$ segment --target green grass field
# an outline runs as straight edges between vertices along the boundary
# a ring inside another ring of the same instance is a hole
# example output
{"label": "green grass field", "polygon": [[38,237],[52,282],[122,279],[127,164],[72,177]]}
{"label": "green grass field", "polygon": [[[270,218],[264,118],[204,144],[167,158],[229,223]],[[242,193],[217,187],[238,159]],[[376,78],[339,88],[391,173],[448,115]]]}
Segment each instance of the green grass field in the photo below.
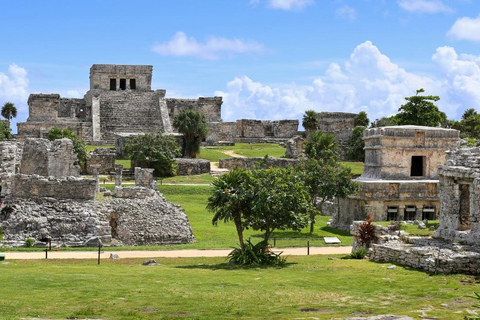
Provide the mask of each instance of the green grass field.
{"label": "green grass field", "polygon": [[157,258],[158,266],[141,266],[143,259],[104,260],[99,266],[95,260],[68,260],[8,261],[0,264],[1,283],[0,290],[0,319],[210,319],[343,319],[347,317],[387,314],[406,315],[415,318],[461,320],[476,300],[469,298],[478,287],[478,279],[463,275],[431,275],[421,272],[402,268],[388,269],[389,264],[372,263],[365,260],[332,260],[323,256],[296,256],[288,258],[288,265],[283,268],[243,268],[227,265],[222,258]]}

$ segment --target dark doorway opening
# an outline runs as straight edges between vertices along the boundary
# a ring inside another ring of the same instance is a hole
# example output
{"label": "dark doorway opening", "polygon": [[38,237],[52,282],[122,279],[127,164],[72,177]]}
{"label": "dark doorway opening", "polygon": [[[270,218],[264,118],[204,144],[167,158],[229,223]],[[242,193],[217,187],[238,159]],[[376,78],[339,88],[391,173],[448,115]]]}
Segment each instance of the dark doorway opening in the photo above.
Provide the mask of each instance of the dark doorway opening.
{"label": "dark doorway opening", "polygon": [[416,212],[417,209],[415,205],[407,205],[405,206],[404,219],[406,221],[413,221],[415,220]]}
{"label": "dark doorway opening", "polygon": [[412,156],[411,167],[411,176],[424,176],[424,156]]}
{"label": "dark doorway opening", "polygon": [[126,79],[120,79],[120,88],[121,90],[125,90],[126,88]]}
{"label": "dark doorway opening", "polygon": [[467,184],[460,184],[459,186],[460,192],[459,207],[459,221],[458,230],[463,231],[470,230],[471,228],[470,213],[470,186]]}
{"label": "dark doorway opening", "polygon": [[116,79],[110,79],[110,90],[115,91],[116,89]]}
{"label": "dark doorway opening", "polygon": [[131,90],[135,90],[136,88],[136,79],[130,79],[130,88]]}
{"label": "dark doorway opening", "polygon": [[422,220],[435,220],[436,218],[436,207],[434,206],[429,206],[425,205],[423,206],[422,215]]}
{"label": "dark doorway opening", "polygon": [[398,216],[398,206],[388,206],[387,209],[387,221],[396,221]]}

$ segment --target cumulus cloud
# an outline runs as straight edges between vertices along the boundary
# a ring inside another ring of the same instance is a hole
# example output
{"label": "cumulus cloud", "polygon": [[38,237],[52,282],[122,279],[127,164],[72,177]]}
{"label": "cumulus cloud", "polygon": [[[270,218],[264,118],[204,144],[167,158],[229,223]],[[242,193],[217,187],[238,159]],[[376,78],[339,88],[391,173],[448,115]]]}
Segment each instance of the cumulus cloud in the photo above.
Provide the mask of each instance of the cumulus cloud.
{"label": "cumulus cloud", "polygon": [[444,4],[441,0],[398,0],[397,3],[401,8],[407,11],[415,13],[449,13],[453,12],[453,9]]}
{"label": "cumulus cloud", "polygon": [[[426,94],[440,95],[441,99],[438,103],[439,108],[446,113],[449,118],[459,117],[465,108],[475,106],[467,103],[475,101],[480,105],[480,98],[474,89],[480,87],[479,70],[478,65],[480,57],[468,55],[458,56],[451,48],[439,49],[433,59],[441,68],[448,77],[440,79],[411,73],[392,61],[385,55],[370,41],[366,41],[355,48],[347,61],[342,64],[331,63],[322,75],[305,85],[291,84],[263,84],[245,75],[237,77],[228,83],[224,91],[218,91],[214,94],[225,97],[221,115],[225,121],[232,121],[243,118],[268,119],[300,119],[306,110],[355,112],[366,111],[371,120],[395,114],[400,106],[405,103],[404,98],[415,94],[417,89],[425,88]],[[462,95],[469,96],[469,100],[463,99]],[[453,87],[447,91],[448,86]]]}
{"label": "cumulus cloud", "polygon": [[8,74],[0,72],[0,107],[6,102],[11,102],[15,104],[18,112],[17,119],[14,119],[12,123],[13,132],[16,133],[16,125],[17,120],[23,121],[27,118],[28,108],[27,102],[28,96],[28,85],[29,81],[27,75],[27,71],[23,68],[15,64],[9,65]]}
{"label": "cumulus cloud", "polygon": [[457,20],[456,21],[451,28],[447,33],[447,35],[457,39],[463,40],[467,40],[471,41],[480,42],[480,15],[475,18],[463,17]]}
{"label": "cumulus cloud", "polygon": [[310,5],[314,4],[315,0],[268,0],[268,6],[275,9],[279,9],[289,11],[295,10],[299,10],[303,9],[309,5]]}
{"label": "cumulus cloud", "polygon": [[188,37],[183,31],[178,31],[171,40],[165,43],[156,45],[151,49],[158,54],[169,56],[185,56],[195,57],[203,59],[215,60],[221,58],[222,54],[243,53],[261,53],[265,51],[263,44],[250,40],[220,38],[211,36],[203,43],[198,42],[194,37]]}
{"label": "cumulus cloud", "polygon": [[351,20],[355,20],[356,16],[357,13],[355,9],[347,5],[344,5],[340,7],[335,12],[337,17],[344,18]]}

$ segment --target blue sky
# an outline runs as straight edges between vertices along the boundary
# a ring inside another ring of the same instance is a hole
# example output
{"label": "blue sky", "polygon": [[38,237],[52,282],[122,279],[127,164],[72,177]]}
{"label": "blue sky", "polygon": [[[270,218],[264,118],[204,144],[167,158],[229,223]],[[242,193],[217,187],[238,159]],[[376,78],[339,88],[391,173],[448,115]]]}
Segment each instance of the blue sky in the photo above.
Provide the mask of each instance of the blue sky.
{"label": "blue sky", "polygon": [[14,102],[19,111],[17,122],[24,122],[28,116],[27,96],[31,93],[58,93],[64,97],[82,97],[89,88],[89,68],[94,64],[153,64],[152,89],[167,89],[167,97],[190,98],[201,96],[223,96],[222,117],[226,122],[244,118],[269,119],[301,119],[305,110],[358,112],[366,111],[371,120],[396,113],[406,97],[415,94],[415,90],[424,87],[427,94],[440,95],[439,107],[452,119],[459,119],[466,108],[476,108],[480,113],[480,1],[472,0],[247,0],[95,1],[11,1],[3,0],[0,24],[0,106],[7,101]]}

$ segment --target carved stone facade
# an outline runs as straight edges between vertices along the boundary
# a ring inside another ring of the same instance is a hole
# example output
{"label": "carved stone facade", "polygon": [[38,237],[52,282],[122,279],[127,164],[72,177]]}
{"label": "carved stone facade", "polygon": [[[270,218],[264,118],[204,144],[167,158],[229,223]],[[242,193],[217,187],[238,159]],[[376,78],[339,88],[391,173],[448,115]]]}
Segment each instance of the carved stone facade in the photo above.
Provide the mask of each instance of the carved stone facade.
{"label": "carved stone facade", "polygon": [[433,236],[438,237],[454,242],[460,242],[478,246],[480,243],[480,148],[460,148],[447,153],[446,164],[439,167],[440,185],[439,183],[440,199],[440,225]]}
{"label": "carved stone facade", "polygon": [[416,126],[394,126],[368,129],[364,131],[365,151],[365,166],[363,174],[357,180],[359,184],[359,191],[356,195],[343,199],[338,199],[338,210],[333,217],[332,225],[349,231],[349,225],[355,220],[362,220],[369,214],[374,221],[395,220],[411,220],[436,219],[440,205],[439,198],[437,166],[445,162],[446,150],[454,148],[459,140],[459,130]]}
{"label": "carved stone facade", "polygon": [[31,94],[28,101],[29,107],[29,117],[26,122],[18,124],[18,137],[22,138],[33,137],[44,137],[49,130],[54,127],[69,129],[82,139],[94,143],[114,143],[114,134],[119,133],[127,133],[160,131],[169,133],[173,131],[171,124],[174,116],[184,109],[193,109],[203,112],[206,116],[211,134],[215,134],[216,123],[221,122],[221,113],[222,97],[190,99],[165,99],[166,90],[151,90],[151,84],[153,67],[146,65],[110,65],[96,64],[90,68],[90,89],[85,95],[83,99],[72,99],[62,98],[57,94]]}

